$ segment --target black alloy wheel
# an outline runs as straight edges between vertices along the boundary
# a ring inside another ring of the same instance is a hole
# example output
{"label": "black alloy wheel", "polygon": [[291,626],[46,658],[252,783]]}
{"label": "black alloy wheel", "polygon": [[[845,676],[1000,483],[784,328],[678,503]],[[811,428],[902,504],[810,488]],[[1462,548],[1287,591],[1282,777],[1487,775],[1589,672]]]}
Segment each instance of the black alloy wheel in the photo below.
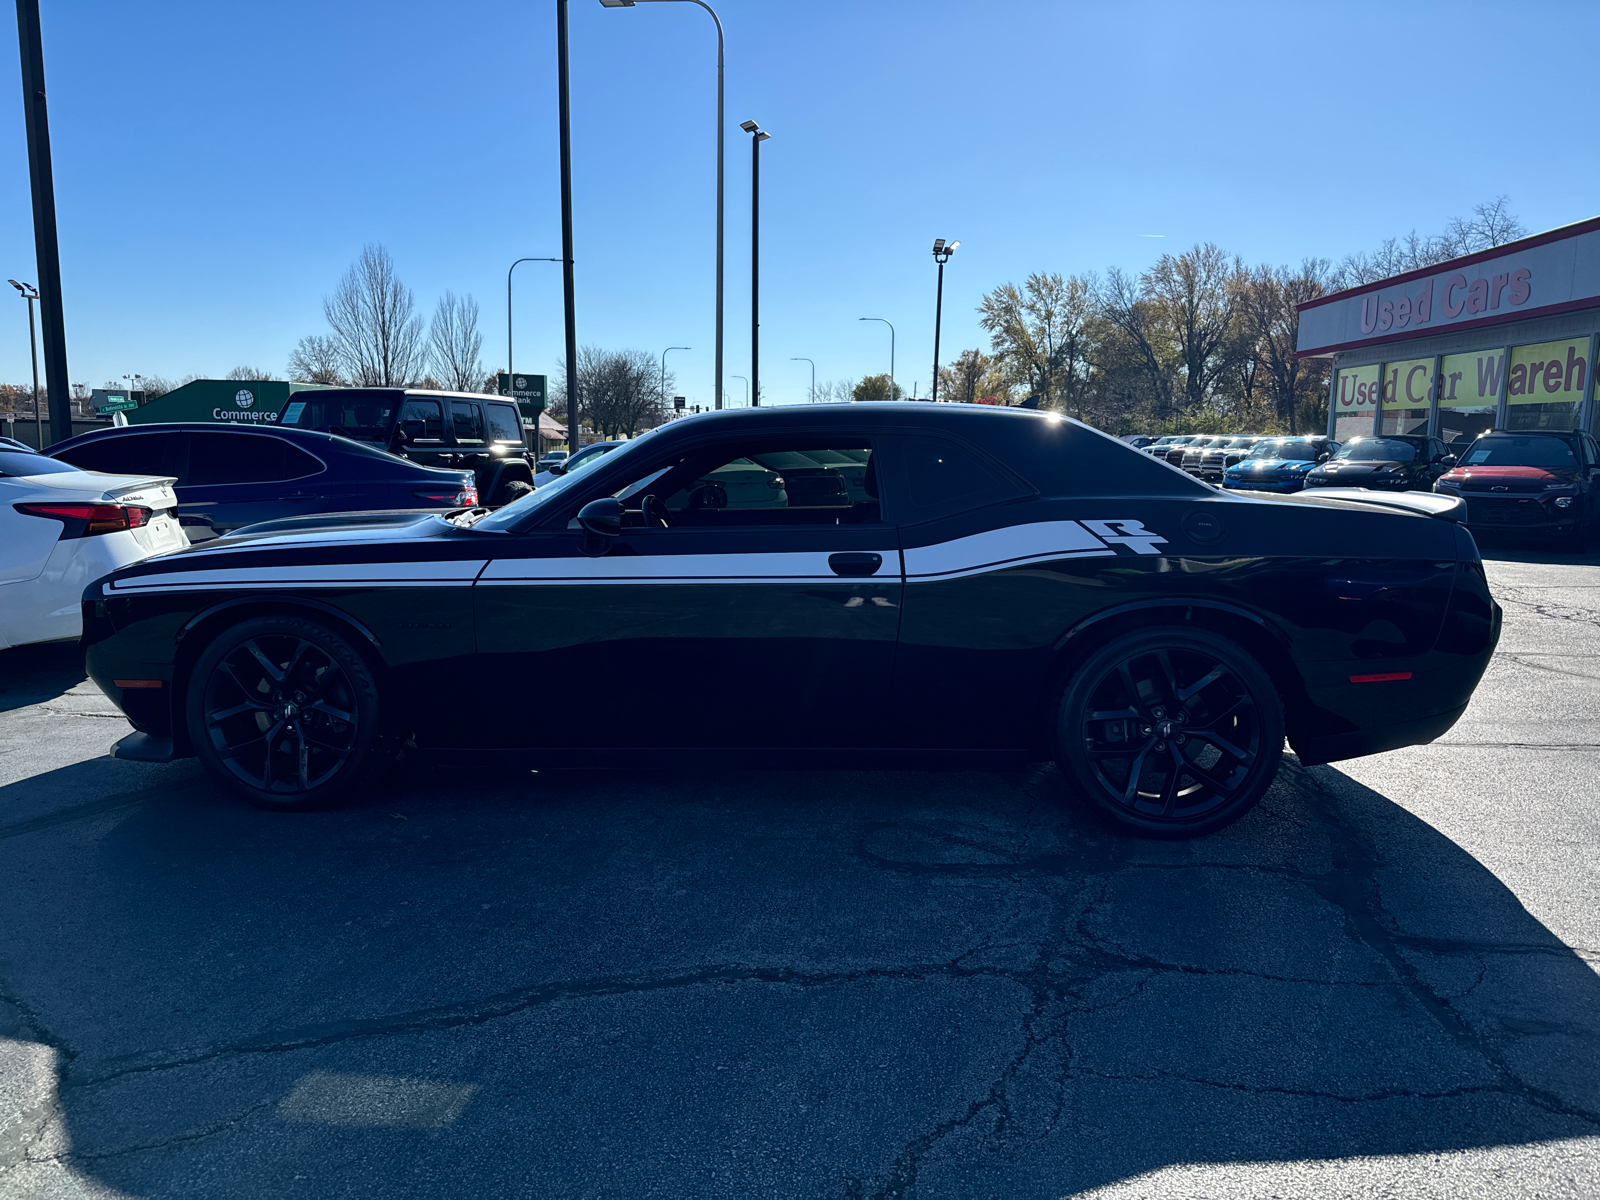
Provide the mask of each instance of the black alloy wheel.
{"label": "black alloy wheel", "polygon": [[1100,649],[1079,666],[1063,695],[1056,724],[1060,767],[1115,821],[1150,837],[1185,838],[1213,832],[1238,819],[1256,803],[1276,776],[1283,750],[1284,720],[1280,698],[1267,673],[1247,651],[1226,639],[1203,630],[1172,627],[1125,634]]}
{"label": "black alloy wheel", "polygon": [[276,809],[316,807],[342,796],[370,780],[387,763],[390,740],[382,736],[379,690],[368,664],[342,637],[314,621],[292,617],[264,617],[247,621],[224,632],[201,655],[190,678],[187,699],[188,729],[196,754],[213,774],[254,804]]}

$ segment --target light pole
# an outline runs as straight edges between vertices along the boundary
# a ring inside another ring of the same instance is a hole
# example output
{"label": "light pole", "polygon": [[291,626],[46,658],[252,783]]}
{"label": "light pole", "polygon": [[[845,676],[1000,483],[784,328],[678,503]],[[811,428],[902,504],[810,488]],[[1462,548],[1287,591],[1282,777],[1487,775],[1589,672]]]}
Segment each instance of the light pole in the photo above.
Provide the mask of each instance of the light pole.
{"label": "light pole", "polygon": [[960,241],[952,241],[947,244],[943,238],[937,238],[933,245],[933,254],[938,267],[938,278],[936,298],[936,312],[932,393],[931,400],[937,403],[939,363],[940,359],[940,337],[942,322],[942,288],[943,272],[945,264],[959,246]]}
{"label": "light pole", "polygon": [[894,326],[886,318],[864,317],[859,321],[879,321],[889,326],[891,334],[891,366],[888,396],[890,400],[895,399],[895,386],[894,381],[895,365],[895,333]]}
{"label": "light pole", "polygon": [[770,139],[771,135],[760,130],[756,122],[748,120],[741,123],[740,129],[752,135],[752,258],[751,262],[752,280],[751,346],[753,403],[756,407],[760,405],[759,374],[759,148],[761,143]]}
{"label": "light pole", "polygon": [[512,320],[512,274],[516,265],[530,261],[553,262],[563,262],[561,258],[539,257],[524,257],[514,261],[507,270],[507,375],[515,374],[512,349],[513,343]]}
{"label": "light pole", "polygon": [[661,377],[660,390],[663,406],[665,406],[666,398],[665,373],[665,367],[666,355],[674,350],[679,350],[688,351],[693,349],[691,347],[683,346],[673,346],[665,349],[661,355]]}
{"label": "light pole", "polygon": [[811,384],[809,396],[810,403],[815,403],[815,365],[812,359],[804,357],[792,357],[790,361],[805,361],[810,364],[811,372]]}
{"label": "light pole", "polygon": [[[703,0],[682,0],[697,4],[708,12],[715,23],[717,34],[717,143],[715,305],[714,395],[716,409],[723,406],[724,336],[724,107],[725,83],[724,34],[721,21],[714,9]],[[669,0],[601,0],[602,6],[610,8],[632,7],[637,2],[669,2]]]}
{"label": "light pole", "polygon": [[564,329],[569,452],[575,453],[581,446],[579,423],[577,343],[575,312],[575,291],[568,48],[568,21],[567,0],[556,0],[558,67],[558,109],[562,222]]}
{"label": "light pole", "polygon": [[19,282],[13,279],[8,281],[27,302],[32,366],[32,396],[36,420],[36,449],[44,450],[42,407],[39,394],[37,343],[35,332],[34,303],[39,297],[38,291],[33,285]]}
{"label": "light pole", "polygon": [[735,375],[731,377],[742,381],[745,385],[745,406],[750,407],[750,381],[744,377]]}

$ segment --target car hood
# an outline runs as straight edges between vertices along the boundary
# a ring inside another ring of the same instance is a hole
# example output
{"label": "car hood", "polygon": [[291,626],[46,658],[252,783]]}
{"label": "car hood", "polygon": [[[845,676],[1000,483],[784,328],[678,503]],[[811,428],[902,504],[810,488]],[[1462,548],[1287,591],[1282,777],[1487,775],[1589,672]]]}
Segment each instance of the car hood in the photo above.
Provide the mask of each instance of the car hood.
{"label": "car hood", "polygon": [[1540,490],[1552,484],[1572,484],[1578,481],[1578,472],[1568,469],[1553,469],[1529,466],[1474,466],[1454,468],[1441,477],[1441,481],[1461,485],[1502,483],[1512,485],[1531,486],[1533,490]]}
{"label": "car hood", "polygon": [[380,542],[437,537],[457,528],[444,518],[445,512],[462,510],[427,510],[408,509],[298,516],[263,522],[241,528],[225,536],[213,539],[196,548],[197,552],[224,551],[249,547],[307,545],[330,542],[345,544],[369,541]]}
{"label": "car hood", "polygon": [[1315,460],[1245,460],[1231,466],[1230,471],[1244,473],[1268,473],[1282,469],[1297,469],[1313,465]]}

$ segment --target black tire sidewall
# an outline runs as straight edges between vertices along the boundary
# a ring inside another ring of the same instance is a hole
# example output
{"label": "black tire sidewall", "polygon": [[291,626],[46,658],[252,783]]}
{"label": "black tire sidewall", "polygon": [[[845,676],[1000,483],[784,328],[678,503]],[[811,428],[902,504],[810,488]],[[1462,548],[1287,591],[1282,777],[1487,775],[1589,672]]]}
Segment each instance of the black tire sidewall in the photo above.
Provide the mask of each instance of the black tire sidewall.
{"label": "black tire sidewall", "polygon": [[[350,796],[380,773],[386,762],[387,742],[382,727],[384,715],[379,688],[370,664],[341,636],[315,620],[288,616],[268,616],[249,619],[222,632],[204,648],[189,675],[185,703],[186,722],[191,744],[203,766],[218,780],[252,804],[269,810],[302,810],[322,807]],[[291,636],[305,639],[322,649],[344,670],[356,697],[358,726],[355,749],[334,777],[309,791],[287,795],[255,788],[229,770],[211,743],[204,718],[206,682],[223,658],[245,642],[262,636]]]}
{"label": "black tire sidewall", "polygon": [[[1179,839],[1196,837],[1216,831],[1236,821],[1258,802],[1278,773],[1285,736],[1285,721],[1279,692],[1255,656],[1234,641],[1209,631],[1174,626],[1124,633],[1087,655],[1074,669],[1059,698],[1054,724],[1058,767],[1074,788],[1092,799],[1099,811],[1124,829],[1150,837]],[[1184,821],[1161,821],[1130,811],[1105,794],[1083,750],[1078,717],[1096,685],[1113,665],[1135,654],[1162,648],[1197,650],[1227,662],[1254,697],[1260,722],[1261,751],[1248,779],[1229,803],[1203,816]]]}

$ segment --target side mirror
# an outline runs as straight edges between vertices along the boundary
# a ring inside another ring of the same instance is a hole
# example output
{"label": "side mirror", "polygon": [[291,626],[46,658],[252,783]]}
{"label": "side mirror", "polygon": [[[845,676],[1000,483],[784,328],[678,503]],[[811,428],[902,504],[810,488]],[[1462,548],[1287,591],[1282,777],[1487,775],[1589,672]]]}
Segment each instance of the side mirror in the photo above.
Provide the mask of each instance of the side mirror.
{"label": "side mirror", "polygon": [[406,441],[416,441],[425,436],[425,422],[421,420],[406,420],[401,423],[402,439]]}
{"label": "side mirror", "polygon": [[1319,464],[1328,461],[1331,457],[1328,452],[1322,452],[1317,457],[1315,461]]}
{"label": "side mirror", "polygon": [[553,463],[547,468],[550,475],[558,477],[565,474],[566,470],[565,466],[560,463]]}
{"label": "side mirror", "polygon": [[1458,458],[1454,455],[1444,455],[1439,460],[1439,464],[1447,469],[1451,469],[1458,465]]}
{"label": "side mirror", "polygon": [[619,535],[622,529],[623,507],[620,500],[614,497],[603,497],[590,502],[581,509],[577,518],[579,523],[587,532],[602,537],[614,537]]}

